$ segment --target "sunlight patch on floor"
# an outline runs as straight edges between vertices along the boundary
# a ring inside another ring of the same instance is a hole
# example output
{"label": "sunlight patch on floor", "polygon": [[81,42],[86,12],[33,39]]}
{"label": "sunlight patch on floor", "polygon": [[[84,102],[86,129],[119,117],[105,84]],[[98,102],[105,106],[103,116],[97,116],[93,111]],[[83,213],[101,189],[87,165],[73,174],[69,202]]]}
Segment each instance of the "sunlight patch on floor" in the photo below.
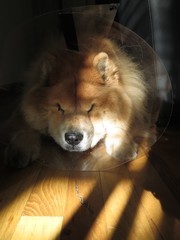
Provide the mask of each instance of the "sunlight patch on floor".
{"label": "sunlight patch on floor", "polygon": [[22,216],[19,222],[11,240],[25,240],[23,239],[30,240],[49,240],[56,239],[60,234],[62,227],[62,225],[63,217],[37,217]]}
{"label": "sunlight patch on floor", "polygon": [[114,231],[118,226],[117,227],[120,218],[121,219],[122,216],[125,208],[126,208],[128,201],[131,196],[133,190],[133,186],[130,180],[122,180],[117,184],[112,192],[109,196],[105,204],[105,209],[107,214],[108,213],[106,216],[107,226],[108,224],[109,239],[111,239],[112,234],[113,236]]}

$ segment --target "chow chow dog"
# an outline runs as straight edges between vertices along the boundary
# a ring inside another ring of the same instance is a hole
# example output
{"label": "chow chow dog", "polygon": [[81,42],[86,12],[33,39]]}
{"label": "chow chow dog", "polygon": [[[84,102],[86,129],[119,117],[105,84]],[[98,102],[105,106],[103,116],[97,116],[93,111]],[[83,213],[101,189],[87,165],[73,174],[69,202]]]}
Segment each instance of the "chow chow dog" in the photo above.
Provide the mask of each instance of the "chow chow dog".
{"label": "chow chow dog", "polygon": [[153,138],[152,133],[148,105],[148,98],[150,89],[144,78],[143,74],[139,67],[114,41],[107,38],[99,37],[93,39],[89,39],[80,51],[63,50],[57,47],[42,52],[33,63],[26,75],[27,86],[25,88],[22,98],[19,110],[19,118],[16,131],[12,134],[10,142],[5,152],[5,164],[20,168],[24,167],[39,158],[41,147],[41,136],[48,136],[53,139],[57,146],[65,151],[77,153],[87,151],[94,148],[102,140],[106,151],[109,156],[118,161],[130,160],[136,157],[139,145],[139,139],[146,137],[150,139]]}

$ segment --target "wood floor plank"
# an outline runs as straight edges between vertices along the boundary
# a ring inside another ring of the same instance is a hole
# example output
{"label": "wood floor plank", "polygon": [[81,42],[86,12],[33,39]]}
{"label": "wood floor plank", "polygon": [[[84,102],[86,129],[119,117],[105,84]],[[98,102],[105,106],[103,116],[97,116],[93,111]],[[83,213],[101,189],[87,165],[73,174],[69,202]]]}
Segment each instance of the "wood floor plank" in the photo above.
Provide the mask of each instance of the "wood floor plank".
{"label": "wood floor plank", "polygon": [[23,213],[24,216],[63,216],[64,212],[64,209],[67,198],[67,191],[69,174],[68,172],[64,172],[56,171],[55,169],[51,168],[43,167],[40,173],[35,186],[34,187],[32,192],[27,202],[24,210]]}
{"label": "wood floor plank", "polygon": [[4,173],[0,176],[0,239],[4,240],[39,239],[45,239],[46,235],[50,239],[55,236],[55,239],[70,240],[80,239],[87,240],[92,240],[96,239],[101,240],[139,240],[144,239],[151,240],[180,240],[180,212],[179,204],[173,194],[168,188],[166,184],[148,159],[144,156],[136,160],[112,170],[99,173],[95,172],[61,172],[51,168],[37,166],[33,165],[23,170],[18,171],[8,170],[0,172]]}
{"label": "wood floor plank", "polygon": [[157,239],[171,239],[176,240],[180,239],[180,221],[177,219],[180,219],[180,211],[179,204],[167,187],[158,174],[152,166],[149,160],[145,162],[143,158],[130,163],[127,167],[131,177],[132,182],[134,183],[137,194],[143,193],[140,200],[150,224],[153,231]]}
{"label": "wood floor plank", "polygon": [[108,238],[106,239],[121,240],[127,239],[130,240],[136,240],[143,239],[154,240],[155,238],[154,234],[152,230],[141,203],[140,204],[141,193],[137,194],[134,187],[134,184],[130,178],[129,173],[125,165],[124,165],[110,172],[105,172],[101,173],[103,194],[106,202],[105,205],[106,218],[108,231]]}
{"label": "wood floor plank", "polygon": [[22,170],[11,170],[7,171],[6,179],[2,180],[0,186],[0,239],[4,240],[8,239],[7,240],[11,239],[11,237],[22,214],[25,205],[30,195],[39,173],[39,166],[35,165],[34,165]]}
{"label": "wood floor plank", "polygon": [[63,229],[61,237],[62,240],[66,240],[66,239],[70,240],[81,239],[92,240],[99,239],[106,239],[107,235],[107,231],[104,210],[104,202],[103,202],[101,185],[99,173],[95,172],[80,172],[78,173],[71,173],[69,184],[68,193],[67,203],[66,205],[63,225]]}
{"label": "wood floor plank", "polygon": [[40,217],[22,216],[19,222],[11,240],[25,240],[23,239],[30,240],[53,240],[58,238],[60,232],[61,232],[63,217]]}

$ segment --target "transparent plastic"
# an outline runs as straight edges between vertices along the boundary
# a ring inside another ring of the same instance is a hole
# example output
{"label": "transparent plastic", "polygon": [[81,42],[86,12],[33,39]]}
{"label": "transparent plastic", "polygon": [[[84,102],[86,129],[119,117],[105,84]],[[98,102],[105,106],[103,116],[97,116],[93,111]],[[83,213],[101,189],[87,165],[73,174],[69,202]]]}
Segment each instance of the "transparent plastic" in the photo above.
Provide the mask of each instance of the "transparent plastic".
{"label": "transparent plastic", "polygon": [[[40,48],[42,48],[57,37],[62,49],[77,51],[81,52],[81,48],[84,43],[84,36],[102,35],[108,38],[115,40],[119,46],[123,50],[138,63],[145,75],[145,79],[153,90],[154,97],[152,98],[149,110],[151,118],[159,120],[158,117],[165,102],[170,107],[166,109],[166,119],[164,120],[163,127],[157,127],[157,132],[158,138],[163,134],[169,122],[172,110],[172,90],[170,80],[166,71],[163,65],[158,57],[151,47],[141,38],[129,29],[114,21],[118,5],[114,4],[108,4],[106,5],[98,5],[75,8],[58,11],[42,15],[31,20],[15,29],[10,33],[5,45],[1,58],[3,59],[2,63],[1,86],[3,88],[5,84],[22,81],[24,73]],[[41,157],[37,160],[45,166],[61,170],[92,171],[100,171],[116,167],[130,160],[126,159],[120,161],[109,156],[106,152],[103,142],[98,143],[94,148],[84,152],[68,152],[62,149],[52,141],[45,138],[43,141],[43,146]],[[147,152],[143,147],[137,157],[141,157]]]}

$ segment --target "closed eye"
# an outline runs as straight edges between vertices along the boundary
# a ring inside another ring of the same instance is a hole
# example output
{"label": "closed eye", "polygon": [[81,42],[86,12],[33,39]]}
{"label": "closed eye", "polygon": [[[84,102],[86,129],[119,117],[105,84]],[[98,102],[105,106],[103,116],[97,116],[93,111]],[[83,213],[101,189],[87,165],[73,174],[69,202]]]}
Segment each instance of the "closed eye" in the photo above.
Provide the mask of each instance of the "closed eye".
{"label": "closed eye", "polygon": [[86,112],[90,113],[93,109],[95,106],[95,104],[92,104],[88,111]]}
{"label": "closed eye", "polygon": [[56,103],[55,106],[58,111],[64,113],[64,110],[59,103]]}

